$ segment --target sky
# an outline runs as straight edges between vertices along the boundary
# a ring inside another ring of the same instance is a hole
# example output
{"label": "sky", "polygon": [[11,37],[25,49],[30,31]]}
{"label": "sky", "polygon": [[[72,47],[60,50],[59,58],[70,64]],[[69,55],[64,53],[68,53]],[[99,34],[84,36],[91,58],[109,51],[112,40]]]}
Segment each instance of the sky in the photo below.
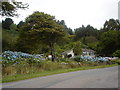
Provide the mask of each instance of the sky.
{"label": "sky", "polygon": [[20,15],[21,16],[12,18],[17,25],[22,19],[24,21],[26,17],[27,17],[33,13],[35,11],[37,11],[44,12],[53,16],[58,20],[64,20],[66,25],[71,28],[73,29],[81,27],[82,25],[87,26],[89,24],[94,27],[98,29],[102,28],[105,21],[111,19],[111,18],[118,19],[118,3],[120,0],[16,0],[18,1],[22,1],[24,3],[28,3],[29,5],[29,9],[23,10],[18,10],[18,12]]}

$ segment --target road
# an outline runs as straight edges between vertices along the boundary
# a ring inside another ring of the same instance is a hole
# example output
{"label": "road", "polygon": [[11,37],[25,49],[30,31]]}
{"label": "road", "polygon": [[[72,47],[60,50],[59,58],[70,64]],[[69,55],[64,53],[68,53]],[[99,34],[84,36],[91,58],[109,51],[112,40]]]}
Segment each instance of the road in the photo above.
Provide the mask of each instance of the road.
{"label": "road", "polygon": [[118,66],[114,66],[116,67],[112,67],[100,69],[96,69],[88,70],[78,71],[66,73],[59,74],[53,75],[42,77],[35,78],[31,79],[25,80],[9,83],[3,83],[3,88],[118,88]]}

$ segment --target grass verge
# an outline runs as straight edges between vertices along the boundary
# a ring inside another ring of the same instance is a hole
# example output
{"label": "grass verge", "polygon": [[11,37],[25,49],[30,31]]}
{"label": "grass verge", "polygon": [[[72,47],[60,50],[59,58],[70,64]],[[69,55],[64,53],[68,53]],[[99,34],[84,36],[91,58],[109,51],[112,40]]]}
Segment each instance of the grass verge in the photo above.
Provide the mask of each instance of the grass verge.
{"label": "grass verge", "polygon": [[36,73],[28,74],[19,75],[7,76],[2,78],[2,83],[10,82],[22,80],[29,79],[37,77],[47,76],[50,75],[63,73],[77,71],[84,70],[95,69],[100,68],[104,68],[109,67],[116,66],[119,64],[111,64],[113,65],[108,65],[94,66],[90,66],[75,68],[66,69],[62,69],[51,71],[45,71]]}

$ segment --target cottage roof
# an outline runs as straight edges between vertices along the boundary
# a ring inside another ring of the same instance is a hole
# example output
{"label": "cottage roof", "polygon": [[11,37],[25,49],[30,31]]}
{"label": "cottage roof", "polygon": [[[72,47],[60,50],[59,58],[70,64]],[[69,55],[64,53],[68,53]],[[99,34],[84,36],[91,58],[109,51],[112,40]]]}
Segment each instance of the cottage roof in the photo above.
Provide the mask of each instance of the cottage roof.
{"label": "cottage roof", "polygon": [[61,54],[65,55],[64,54],[70,53],[73,49],[65,51]]}
{"label": "cottage roof", "polygon": [[96,51],[89,49],[82,49],[82,52],[93,52],[94,53]]}

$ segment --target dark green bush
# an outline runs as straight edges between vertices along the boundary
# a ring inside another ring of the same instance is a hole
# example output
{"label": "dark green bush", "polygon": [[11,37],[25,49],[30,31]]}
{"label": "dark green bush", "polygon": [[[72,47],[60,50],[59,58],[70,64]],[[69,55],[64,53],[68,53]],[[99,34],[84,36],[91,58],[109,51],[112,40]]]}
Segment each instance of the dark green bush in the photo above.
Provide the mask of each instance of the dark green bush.
{"label": "dark green bush", "polygon": [[76,56],[74,59],[74,61],[81,62],[86,61],[84,60],[79,56]]}
{"label": "dark green bush", "polygon": [[116,62],[119,66],[120,64],[120,60],[116,59],[115,60],[111,60],[111,61],[114,65]]}

